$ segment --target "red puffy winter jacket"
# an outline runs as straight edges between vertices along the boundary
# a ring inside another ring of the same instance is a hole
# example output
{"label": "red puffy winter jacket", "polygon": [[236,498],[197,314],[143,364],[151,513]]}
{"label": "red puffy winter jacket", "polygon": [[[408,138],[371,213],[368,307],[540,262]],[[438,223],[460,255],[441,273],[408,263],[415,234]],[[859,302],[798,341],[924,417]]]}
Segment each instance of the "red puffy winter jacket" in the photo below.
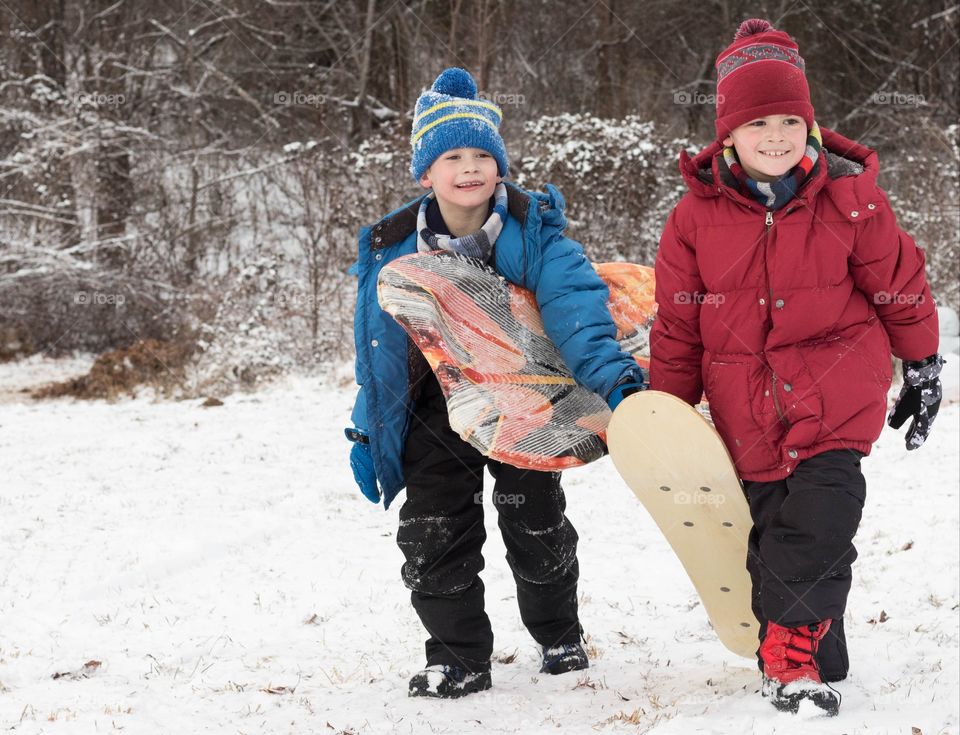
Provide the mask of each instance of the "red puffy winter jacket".
{"label": "red puffy winter jacket", "polygon": [[794,200],[771,214],[757,201],[741,195],[723,160],[719,141],[693,158],[682,152],[680,167],[689,189],[668,218],[656,260],[656,296],[659,310],[651,335],[651,386],[696,404],[705,391],[714,421],[744,479],[765,481],[786,478],[801,460],[833,448],[851,448],[868,454],[883,425],[891,376],[891,353],[905,360],[920,360],[938,351],[938,318],[925,276],[923,251],[898,227],[884,192],[876,184],[879,163],[875,152],[828,130],[822,130],[824,147],[816,169]]}

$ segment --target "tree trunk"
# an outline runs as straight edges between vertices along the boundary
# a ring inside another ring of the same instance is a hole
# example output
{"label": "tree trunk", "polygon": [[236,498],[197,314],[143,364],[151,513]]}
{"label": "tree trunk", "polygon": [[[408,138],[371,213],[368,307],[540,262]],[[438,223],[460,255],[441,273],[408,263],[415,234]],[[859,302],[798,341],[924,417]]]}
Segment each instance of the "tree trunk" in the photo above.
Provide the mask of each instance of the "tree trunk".
{"label": "tree trunk", "polygon": [[370,72],[374,25],[376,9],[376,0],[367,0],[367,6],[364,33],[363,46],[355,105],[352,111],[352,117],[351,134],[354,139],[365,136],[370,131],[371,123],[366,100],[367,90]]}

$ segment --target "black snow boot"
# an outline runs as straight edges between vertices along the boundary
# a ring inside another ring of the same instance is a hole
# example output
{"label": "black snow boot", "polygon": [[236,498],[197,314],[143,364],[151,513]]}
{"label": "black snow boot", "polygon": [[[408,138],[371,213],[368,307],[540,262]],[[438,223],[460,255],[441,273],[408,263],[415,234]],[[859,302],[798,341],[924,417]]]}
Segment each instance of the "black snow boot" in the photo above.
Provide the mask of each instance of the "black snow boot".
{"label": "black snow boot", "polygon": [[540,672],[555,675],[587,669],[589,665],[587,654],[579,642],[573,642],[550,647],[544,646],[543,651],[543,658]]}
{"label": "black snow boot", "polygon": [[472,672],[460,667],[441,664],[428,666],[410,679],[408,693],[410,697],[428,697],[448,699],[459,698],[491,688],[491,675],[489,671]]}

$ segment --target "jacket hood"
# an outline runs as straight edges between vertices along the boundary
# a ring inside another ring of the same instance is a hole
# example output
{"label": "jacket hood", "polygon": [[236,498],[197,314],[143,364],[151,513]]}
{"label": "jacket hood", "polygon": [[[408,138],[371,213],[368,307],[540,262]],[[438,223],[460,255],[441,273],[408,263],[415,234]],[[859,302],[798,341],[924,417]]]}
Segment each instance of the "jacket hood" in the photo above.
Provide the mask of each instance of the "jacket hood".
{"label": "jacket hood", "polygon": [[[826,168],[819,165],[813,179],[805,188],[813,187],[818,189],[829,181],[835,181],[847,177],[853,177],[854,201],[865,201],[874,198],[879,167],[879,160],[876,151],[825,128],[821,128],[823,146],[822,155],[827,164]],[[680,171],[690,191],[696,195],[704,197],[715,197],[720,195],[720,186],[737,189],[737,182],[726,167],[719,164],[724,145],[718,139],[693,157],[686,151],[681,151],[679,161]]]}
{"label": "jacket hood", "polygon": [[544,192],[526,191],[512,184],[508,184],[508,204],[512,204],[515,195],[518,207],[526,212],[526,217],[535,214],[543,225],[556,228],[560,233],[566,229],[567,221],[565,214],[565,201],[561,193],[551,184],[546,184]]}

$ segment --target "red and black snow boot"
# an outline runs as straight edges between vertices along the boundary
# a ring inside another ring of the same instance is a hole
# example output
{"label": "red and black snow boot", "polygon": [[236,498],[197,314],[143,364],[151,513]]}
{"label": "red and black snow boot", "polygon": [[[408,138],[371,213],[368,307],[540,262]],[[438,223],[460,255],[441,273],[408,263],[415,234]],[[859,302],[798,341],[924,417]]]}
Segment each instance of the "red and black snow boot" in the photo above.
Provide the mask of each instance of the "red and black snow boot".
{"label": "red and black snow boot", "polygon": [[839,712],[840,695],[822,680],[815,658],[820,642],[829,629],[832,621],[827,620],[813,624],[789,628],[768,621],[765,637],[758,652],[763,662],[763,696],[770,698],[772,703],[778,710],[797,713],[802,703],[809,702],[831,717]]}

